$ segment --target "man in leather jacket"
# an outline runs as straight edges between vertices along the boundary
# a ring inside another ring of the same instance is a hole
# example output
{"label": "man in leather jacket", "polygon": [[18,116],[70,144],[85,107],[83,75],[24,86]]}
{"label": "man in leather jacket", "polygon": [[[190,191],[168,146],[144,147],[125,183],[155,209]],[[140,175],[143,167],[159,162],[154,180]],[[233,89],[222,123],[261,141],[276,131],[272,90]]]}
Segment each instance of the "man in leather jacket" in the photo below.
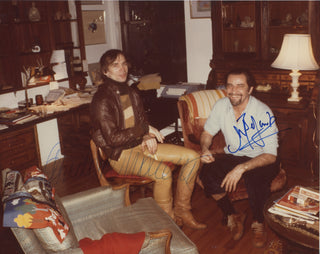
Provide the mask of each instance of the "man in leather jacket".
{"label": "man in leather jacket", "polygon": [[[100,61],[101,71],[103,75],[104,82],[99,87],[93,98],[91,105],[92,137],[97,146],[103,150],[112,168],[120,174],[125,175],[135,175],[147,177],[154,180],[154,198],[158,205],[174,219],[178,223],[182,223],[190,227],[197,229],[207,228],[205,224],[198,223],[194,218],[191,212],[191,206],[190,201],[198,169],[200,165],[200,157],[198,153],[184,147],[171,144],[163,144],[164,136],[155,128],[150,126],[146,118],[142,103],[136,91],[127,85],[128,66],[124,53],[119,50],[113,49],[108,51],[101,57]],[[170,168],[166,162],[170,162],[174,164],[181,165],[181,169],[177,183],[177,192],[175,198],[173,210],[172,185],[172,174]]]}

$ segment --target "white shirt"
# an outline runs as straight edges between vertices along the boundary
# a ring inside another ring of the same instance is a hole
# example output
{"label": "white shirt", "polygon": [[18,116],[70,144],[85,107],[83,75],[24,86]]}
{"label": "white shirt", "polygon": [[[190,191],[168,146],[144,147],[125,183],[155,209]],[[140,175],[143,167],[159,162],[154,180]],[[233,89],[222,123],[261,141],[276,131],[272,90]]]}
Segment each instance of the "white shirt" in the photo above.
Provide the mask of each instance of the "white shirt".
{"label": "white shirt", "polygon": [[241,116],[237,120],[235,117],[233,108],[228,97],[225,97],[219,100],[215,103],[207,120],[204,126],[204,130],[211,134],[213,137],[220,129],[225,137],[226,145],[224,151],[229,154],[232,154],[236,156],[246,156],[253,158],[264,153],[275,155],[277,155],[278,139],[278,130],[273,113],[268,106],[251,95],[246,107]]}

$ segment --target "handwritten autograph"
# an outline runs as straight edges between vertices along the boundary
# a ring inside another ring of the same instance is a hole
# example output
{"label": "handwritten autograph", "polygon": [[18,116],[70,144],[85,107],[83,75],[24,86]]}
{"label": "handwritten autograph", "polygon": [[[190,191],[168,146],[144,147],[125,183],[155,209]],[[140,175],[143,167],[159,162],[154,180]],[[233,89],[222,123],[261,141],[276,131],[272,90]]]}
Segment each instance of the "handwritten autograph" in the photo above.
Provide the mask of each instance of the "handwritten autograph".
{"label": "handwritten autograph", "polygon": [[[246,113],[244,113],[238,118],[237,122],[243,121],[242,122],[243,131],[235,126],[233,126],[239,138],[239,144],[238,148],[233,151],[231,149],[229,144],[227,148],[230,153],[235,153],[244,149],[250,146],[252,150],[253,148],[254,150],[254,144],[264,148],[265,144],[264,139],[268,138],[269,137],[278,133],[278,131],[269,134],[264,136],[263,134],[275,124],[275,117],[270,114],[270,112],[266,112],[267,116],[268,116],[268,120],[264,122],[260,120],[258,123],[253,116],[250,116],[251,122],[247,123],[245,119],[246,115]],[[256,131],[249,137],[248,131],[251,130]],[[247,142],[246,141],[243,145],[242,142],[242,137],[244,137]]]}

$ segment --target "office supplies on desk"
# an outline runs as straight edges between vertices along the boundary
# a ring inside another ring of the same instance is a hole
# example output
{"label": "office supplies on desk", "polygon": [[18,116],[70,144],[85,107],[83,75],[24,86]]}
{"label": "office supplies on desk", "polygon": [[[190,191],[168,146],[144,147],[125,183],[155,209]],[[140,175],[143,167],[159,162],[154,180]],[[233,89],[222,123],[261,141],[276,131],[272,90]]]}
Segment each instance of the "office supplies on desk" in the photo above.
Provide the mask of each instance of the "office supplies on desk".
{"label": "office supplies on desk", "polygon": [[8,125],[8,126],[12,125],[19,124],[35,119],[35,115],[34,115],[28,111],[24,110],[15,109],[4,112],[1,112],[0,115],[0,124],[3,125]]}
{"label": "office supplies on desk", "polygon": [[62,97],[66,94],[65,93],[64,89],[53,89],[55,90],[50,90],[49,94],[46,97],[46,102],[50,103],[53,102],[57,101],[59,99],[64,98]]}
{"label": "office supplies on desk", "polygon": [[164,85],[160,86],[165,88],[162,89],[161,96],[161,97],[168,98],[176,98],[176,99],[183,95],[188,94],[195,91],[202,90],[205,88],[205,85],[198,83],[180,83],[176,84],[172,84]]}

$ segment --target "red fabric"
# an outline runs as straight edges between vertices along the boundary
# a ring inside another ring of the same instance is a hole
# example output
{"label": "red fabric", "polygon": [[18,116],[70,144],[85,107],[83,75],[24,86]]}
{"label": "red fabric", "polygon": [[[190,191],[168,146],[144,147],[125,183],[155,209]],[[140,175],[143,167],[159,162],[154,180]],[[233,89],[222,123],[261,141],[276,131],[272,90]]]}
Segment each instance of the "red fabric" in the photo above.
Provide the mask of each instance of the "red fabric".
{"label": "red fabric", "polygon": [[116,233],[111,233],[103,235],[100,240],[92,240],[88,238],[81,239],[79,242],[80,247],[85,254],[138,254],[140,251],[142,246],[145,239],[145,232],[139,232],[134,234]]}
{"label": "red fabric", "polygon": [[122,175],[118,174],[115,170],[109,170],[105,175],[106,178],[118,177],[119,178],[124,178],[139,179],[148,179],[148,178],[140,176],[134,175]]}

